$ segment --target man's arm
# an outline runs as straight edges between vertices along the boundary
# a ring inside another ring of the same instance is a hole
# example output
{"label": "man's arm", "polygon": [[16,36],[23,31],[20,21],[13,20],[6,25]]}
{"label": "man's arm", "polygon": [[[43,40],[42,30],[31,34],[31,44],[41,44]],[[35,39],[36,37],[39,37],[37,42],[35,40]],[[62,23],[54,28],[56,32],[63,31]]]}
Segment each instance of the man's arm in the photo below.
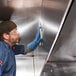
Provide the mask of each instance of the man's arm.
{"label": "man's arm", "polygon": [[[3,68],[2,68],[4,60],[3,62],[3,57],[4,56],[2,50],[1,48],[0,50],[0,76],[2,76]],[[3,55],[3,56],[2,56],[2,55]]]}
{"label": "man's arm", "polygon": [[34,40],[27,45],[28,50],[34,51],[32,50],[36,49],[39,44],[41,40],[40,35],[40,27],[38,27],[37,30],[36,36]]}
{"label": "man's arm", "polygon": [[28,44],[26,50],[24,45],[14,45],[13,48],[13,52],[14,50],[15,55],[21,54],[25,54],[31,52],[35,50],[39,44],[41,40],[40,35],[40,27],[39,28],[38,26],[36,35],[34,39],[34,40],[29,43]]}
{"label": "man's arm", "polygon": [[2,76],[2,68],[0,63],[0,76]]}
{"label": "man's arm", "polygon": [[3,51],[1,46],[0,48],[0,76],[3,76],[3,71],[5,70],[5,66],[7,62],[8,58],[8,52]]}

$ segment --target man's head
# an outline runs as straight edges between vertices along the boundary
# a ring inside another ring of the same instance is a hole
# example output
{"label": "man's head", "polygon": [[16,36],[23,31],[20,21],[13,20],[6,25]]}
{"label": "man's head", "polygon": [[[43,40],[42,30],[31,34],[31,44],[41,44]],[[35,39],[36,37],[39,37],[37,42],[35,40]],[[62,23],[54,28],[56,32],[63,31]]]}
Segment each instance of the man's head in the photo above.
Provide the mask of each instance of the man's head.
{"label": "man's head", "polygon": [[3,40],[7,42],[11,45],[14,45],[17,41],[19,38],[19,33],[17,31],[17,26],[14,22],[10,21],[4,21],[0,23],[0,40]]}

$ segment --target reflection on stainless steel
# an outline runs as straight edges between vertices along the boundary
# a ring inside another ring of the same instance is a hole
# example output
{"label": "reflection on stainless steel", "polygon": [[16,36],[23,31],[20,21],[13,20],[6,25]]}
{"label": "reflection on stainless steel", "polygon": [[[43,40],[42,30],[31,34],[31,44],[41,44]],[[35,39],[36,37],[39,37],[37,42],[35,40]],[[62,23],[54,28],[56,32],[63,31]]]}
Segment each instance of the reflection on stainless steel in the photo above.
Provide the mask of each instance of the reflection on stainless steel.
{"label": "reflection on stainless steel", "polygon": [[58,23],[57,23],[50,21],[50,22],[41,18],[39,18],[39,21],[42,27],[44,27],[50,31],[50,33],[55,33],[56,34],[58,30]]}
{"label": "reflection on stainless steel", "polygon": [[48,56],[47,59],[48,60],[52,50],[56,42],[60,32],[63,25],[68,14],[68,12],[70,8],[72,1],[73,0],[70,0],[67,5],[67,8],[64,14],[62,21],[61,21],[59,29],[57,33],[54,41],[51,48]]}
{"label": "reflection on stainless steel", "polygon": [[54,9],[57,10],[55,9],[60,10],[65,10],[65,9],[67,5],[68,0],[44,0],[43,5],[43,6],[49,8]]}
{"label": "reflection on stainless steel", "polygon": [[41,4],[42,0],[4,0],[4,5],[7,6],[14,7],[12,8],[18,9],[29,8],[33,7],[37,7],[41,6]]}
{"label": "reflection on stainless steel", "polygon": [[[41,74],[41,76],[76,76],[76,57],[75,59],[76,55],[76,50],[75,52],[76,47],[75,44],[76,46],[76,34],[75,36],[76,30],[76,25],[75,27],[76,23],[75,20],[76,22],[76,12],[74,12],[76,7],[76,1],[74,1],[73,3],[72,1],[72,6],[65,22],[65,24],[64,24],[59,36],[55,44],[55,46],[53,46],[53,47],[50,54],[49,55],[48,59],[45,65]],[[71,1],[73,0],[69,0]]]}
{"label": "reflection on stainless steel", "polygon": [[[35,50],[34,52],[28,53],[29,54],[22,56],[24,55],[20,55],[16,56],[17,70],[17,74],[15,75],[20,76],[40,76],[40,74],[42,70],[46,59],[49,51],[54,40],[60,26],[61,21],[63,17],[65,11],[68,3],[70,1],[68,0],[3,0],[2,3],[3,3],[0,9],[4,8],[4,11],[6,7],[10,7],[8,8],[13,9],[10,13],[8,13],[7,9],[5,13],[0,13],[0,16],[3,16],[6,12],[7,14],[3,17],[5,18],[0,17],[1,18],[0,20],[5,20],[9,19],[13,21],[17,24],[18,28],[18,30],[20,33],[21,40],[21,44],[24,44],[26,49],[28,43],[32,41],[35,37],[37,29],[37,28],[39,25],[40,22],[42,28],[44,29],[43,44],[42,46],[38,46]],[[2,12],[4,12],[3,9]],[[44,75],[46,76],[46,74]]]}

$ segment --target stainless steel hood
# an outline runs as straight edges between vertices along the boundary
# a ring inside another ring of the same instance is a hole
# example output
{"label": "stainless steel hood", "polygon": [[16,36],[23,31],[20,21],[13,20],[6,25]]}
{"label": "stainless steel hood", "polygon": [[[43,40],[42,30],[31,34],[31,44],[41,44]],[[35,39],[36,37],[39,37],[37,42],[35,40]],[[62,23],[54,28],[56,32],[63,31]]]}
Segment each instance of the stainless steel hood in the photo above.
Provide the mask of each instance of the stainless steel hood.
{"label": "stainless steel hood", "polygon": [[26,49],[27,44],[33,40],[36,34],[37,28],[39,25],[40,23],[42,27],[44,29],[43,44],[42,46],[38,46],[35,50],[34,52],[29,53],[26,55],[20,55],[16,56],[17,72],[16,76],[40,76],[40,75],[42,71],[46,61],[52,45],[58,32],[60,26],[64,16],[64,14],[67,8],[68,4],[70,0],[0,0],[0,5],[1,3],[0,8],[1,12],[0,13],[0,21],[5,20],[11,20],[15,22],[17,24],[19,33],[20,33],[21,40],[21,44],[24,44]]}
{"label": "stainless steel hood", "polygon": [[75,27],[76,23],[75,24],[76,17],[76,13],[75,15],[76,11],[75,12],[76,5],[76,1],[70,0],[69,1],[69,2],[65,13],[61,23],[59,29],[57,33],[54,41],[52,45],[49,53],[44,66],[40,76],[75,76],[76,74],[76,57],[75,59],[76,55],[76,50],[75,52],[76,46],[75,46],[76,44],[76,34],[75,36],[76,30],[75,32],[76,28],[76,25]]}

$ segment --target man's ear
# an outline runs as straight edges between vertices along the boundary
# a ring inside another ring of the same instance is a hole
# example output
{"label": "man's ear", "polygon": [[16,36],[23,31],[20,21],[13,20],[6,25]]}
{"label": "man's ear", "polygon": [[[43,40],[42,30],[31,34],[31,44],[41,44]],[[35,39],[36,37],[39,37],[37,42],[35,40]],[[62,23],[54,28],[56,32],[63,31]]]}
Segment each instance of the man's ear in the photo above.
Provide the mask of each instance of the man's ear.
{"label": "man's ear", "polygon": [[9,38],[9,34],[5,33],[3,35],[3,39],[8,40]]}

